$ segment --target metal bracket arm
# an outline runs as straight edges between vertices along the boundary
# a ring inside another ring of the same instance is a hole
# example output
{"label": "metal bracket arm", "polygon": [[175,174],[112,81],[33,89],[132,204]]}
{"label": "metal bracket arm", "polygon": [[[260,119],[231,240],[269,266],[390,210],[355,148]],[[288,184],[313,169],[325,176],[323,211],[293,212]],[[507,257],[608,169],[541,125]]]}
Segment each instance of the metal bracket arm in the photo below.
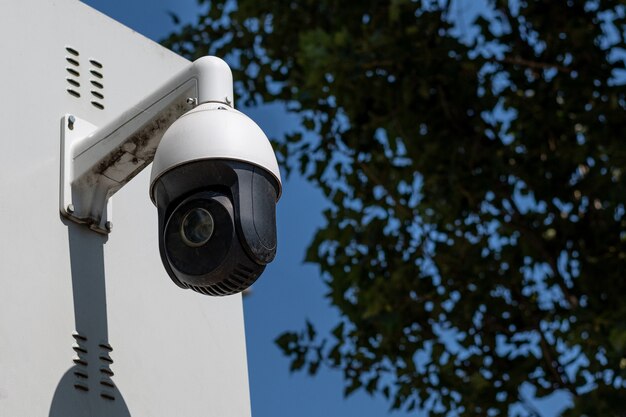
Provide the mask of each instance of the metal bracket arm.
{"label": "metal bracket arm", "polygon": [[106,125],[99,128],[73,115],[66,114],[62,119],[61,140],[61,171],[60,208],[61,214],[71,220],[88,225],[92,230],[106,234],[111,230],[107,207],[110,197],[152,162],[158,145],[165,131],[180,116],[197,104],[209,101],[217,101],[233,106],[232,77],[229,67],[216,57],[204,57],[196,61],[188,68],[175,76],[152,94]]}

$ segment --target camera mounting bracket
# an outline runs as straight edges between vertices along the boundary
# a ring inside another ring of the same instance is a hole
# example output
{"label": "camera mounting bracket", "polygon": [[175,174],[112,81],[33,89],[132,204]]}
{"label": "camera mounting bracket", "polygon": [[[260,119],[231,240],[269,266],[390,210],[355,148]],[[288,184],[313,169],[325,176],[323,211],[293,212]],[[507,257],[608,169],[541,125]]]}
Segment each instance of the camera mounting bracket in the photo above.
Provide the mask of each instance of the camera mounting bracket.
{"label": "camera mounting bracket", "polygon": [[232,72],[225,62],[215,57],[203,57],[190,64],[188,68],[175,75],[151,94],[103,126],[97,127],[73,115],[66,114],[62,119],[61,138],[60,201],[60,211],[63,216],[78,223],[84,224],[94,231],[107,234],[111,231],[109,198],[153,161],[158,144],[167,128],[183,114],[198,104],[209,102],[218,102],[234,107]]}

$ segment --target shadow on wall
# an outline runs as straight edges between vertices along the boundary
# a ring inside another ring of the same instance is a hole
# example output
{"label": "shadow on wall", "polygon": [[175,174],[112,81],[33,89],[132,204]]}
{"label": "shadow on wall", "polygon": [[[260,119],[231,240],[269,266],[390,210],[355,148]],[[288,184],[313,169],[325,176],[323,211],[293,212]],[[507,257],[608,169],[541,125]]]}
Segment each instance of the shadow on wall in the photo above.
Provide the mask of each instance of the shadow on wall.
{"label": "shadow on wall", "polygon": [[108,341],[107,313],[104,260],[104,245],[108,237],[91,231],[86,227],[66,220],[68,230],[75,323],[74,342],[72,346],[75,353],[72,366],[62,377],[56,388],[48,417],[130,417],[130,413],[119,390],[113,381],[113,369],[112,348]]}

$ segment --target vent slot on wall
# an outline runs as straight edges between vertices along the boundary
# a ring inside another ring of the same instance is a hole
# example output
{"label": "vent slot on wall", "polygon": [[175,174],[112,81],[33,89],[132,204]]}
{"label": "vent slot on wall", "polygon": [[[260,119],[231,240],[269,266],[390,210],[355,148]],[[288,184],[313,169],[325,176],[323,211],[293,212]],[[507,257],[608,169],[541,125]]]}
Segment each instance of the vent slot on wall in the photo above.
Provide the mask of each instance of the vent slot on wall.
{"label": "vent slot on wall", "polygon": [[90,67],[89,71],[90,77],[90,83],[93,88],[90,90],[91,96],[91,104],[95,107],[101,110],[105,109],[104,104],[104,74],[103,70],[104,66],[101,62],[95,59],[91,58],[89,61]]}
{"label": "vent slot on wall", "polygon": [[67,75],[66,80],[68,84],[66,88],[67,93],[76,98],[80,98],[81,95],[79,90],[80,86],[80,80],[79,82],[80,72],[80,65],[79,58],[80,54],[76,49],[70,46],[66,46],[65,49],[66,55],[65,53],[66,75]]}

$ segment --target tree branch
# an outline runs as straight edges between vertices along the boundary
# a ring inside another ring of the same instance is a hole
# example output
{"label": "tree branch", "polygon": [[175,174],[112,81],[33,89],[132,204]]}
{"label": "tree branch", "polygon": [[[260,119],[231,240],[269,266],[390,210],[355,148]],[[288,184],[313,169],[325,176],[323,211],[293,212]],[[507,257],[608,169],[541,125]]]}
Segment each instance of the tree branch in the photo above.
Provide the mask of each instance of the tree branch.
{"label": "tree branch", "polygon": [[566,284],[564,279],[559,272],[557,263],[555,257],[549,252],[546,249],[543,241],[537,237],[534,230],[526,226],[526,225],[522,220],[523,216],[519,210],[516,203],[511,199],[509,202],[514,211],[512,215],[512,220],[516,220],[515,224],[518,228],[527,232],[525,236],[531,239],[534,247],[538,249],[543,257],[548,263],[553,272],[556,283],[562,291],[563,295],[571,306],[576,309],[579,305],[578,297],[571,293]]}
{"label": "tree branch", "polygon": [[522,405],[530,415],[532,417],[540,417],[542,416],[538,409],[532,405],[528,399],[523,396],[518,391],[518,398],[520,402]]}
{"label": "tree branch", "polygon": [[501,59],[491,59],[488,61],[502,64],[504,63],[513,65],[517,65],[533,69],[540,70],[545,70],[554,69],[560,72],[568,74],[572,72],[572,69],[558,64],[541,62],[528,60],[518,56],[513,57],[505,57]]}
{"label": "tree branch", "polygon": [[576,387],[570,382],[568,377],[565,373],[564,369],[556,356],[559,354],[555,351],[554,347],[547,342],[544,332],[540,329],[540,325],[538,323],[537,330],[541,338],[540,343],[543,355],[542,355],[560,389],[561,388],[565,388],[575,396],[577,396]]}

